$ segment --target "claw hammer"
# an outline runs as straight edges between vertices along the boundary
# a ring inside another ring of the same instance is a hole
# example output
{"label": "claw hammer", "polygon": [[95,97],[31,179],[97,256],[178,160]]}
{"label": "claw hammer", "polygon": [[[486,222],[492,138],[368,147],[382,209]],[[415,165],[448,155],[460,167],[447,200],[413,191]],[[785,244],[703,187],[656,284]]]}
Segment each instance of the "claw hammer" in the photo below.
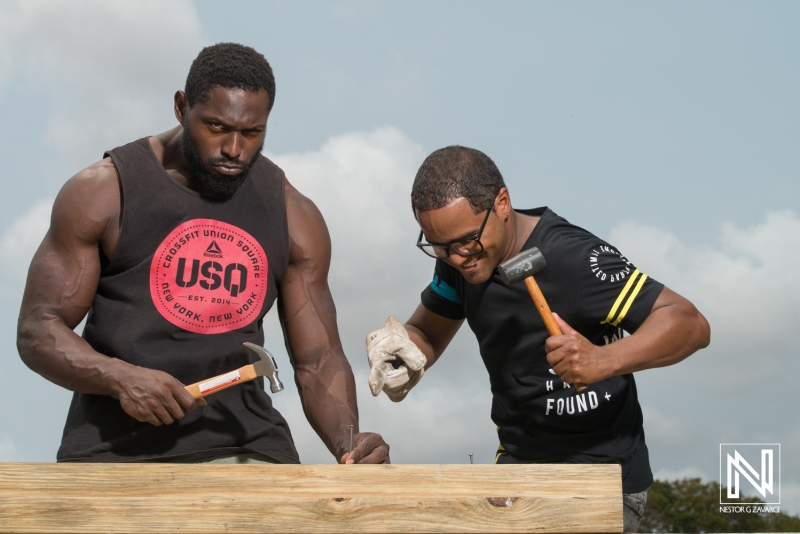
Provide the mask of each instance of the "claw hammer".
{"label": "claw hammer", "polygon": [[[546,266],[545,258],[537,246],[523,251],[502,263],[497,267],[502,280],[507,285],[523,280],[536,307],[551,336],[563,335],[554,318],[547,302],[533,276]],[[575,383],[576,391],[583,391],[588,386],[580,383]]]}
{"label": "claw hammer", "polygon": [[257,363],[246,365],[235,370],[186,386],[185,389],[197,400],[199,405],[204,405],[205,401],[201,400],[208,395],[221,391],[237,384],[246,382],[261,376],[267,377],[270,383],[270,389],[274,394],[281,391],[285,388],[278,377],[278,367],[273,355],[263,347],[245,341],[244,346],[252,350],[261,358]]}

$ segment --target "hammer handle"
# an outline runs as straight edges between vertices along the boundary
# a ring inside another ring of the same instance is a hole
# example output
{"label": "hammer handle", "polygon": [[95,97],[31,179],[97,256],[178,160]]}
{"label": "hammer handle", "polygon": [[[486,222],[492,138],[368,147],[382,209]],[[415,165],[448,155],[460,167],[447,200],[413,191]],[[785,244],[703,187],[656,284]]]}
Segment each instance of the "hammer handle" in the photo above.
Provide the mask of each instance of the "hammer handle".
{"label": "hammer handle", "polygon": [[255,379],[258,375],[253,364],[249,364],[230,372],[226,373],[186,386],[185,389],[197,400],[241,383]]}
{"label": "hammer handle", "polygon": [[531,297],[535,305],[551,336],[563,335],[553,316],[548,304],[540,289],[532,276],[528,276],[524,281]]}
{"label": "hammer handle", "polygon": [[[554,318],[548,304],[536,282],[532,276],[528,276],[524,281],[531,297],[537,309],[551,336],[562,335],[562,332]],[[587,385],[579,383],[575,383],[576,390],[580,392],[586,389]]]}

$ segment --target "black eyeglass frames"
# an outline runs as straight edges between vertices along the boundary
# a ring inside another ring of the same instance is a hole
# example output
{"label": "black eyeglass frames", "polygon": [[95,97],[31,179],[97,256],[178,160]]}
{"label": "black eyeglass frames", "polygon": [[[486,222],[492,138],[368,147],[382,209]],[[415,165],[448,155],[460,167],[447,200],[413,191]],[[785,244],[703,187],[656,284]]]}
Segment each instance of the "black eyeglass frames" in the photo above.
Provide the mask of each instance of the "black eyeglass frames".
{"label": "black eyeglass frames", "polygon": [[428,256],[438,259],[442,259],[447,257],[451,251],[461,256],[471,256],[479,254],[484,250],[480,238],[490,215],[494,207],[488,209],[485,217],[478,231],[474,236],[444,244],[423,243],[422,240],[424,235],[422,229],[420,231],[416,246]]}

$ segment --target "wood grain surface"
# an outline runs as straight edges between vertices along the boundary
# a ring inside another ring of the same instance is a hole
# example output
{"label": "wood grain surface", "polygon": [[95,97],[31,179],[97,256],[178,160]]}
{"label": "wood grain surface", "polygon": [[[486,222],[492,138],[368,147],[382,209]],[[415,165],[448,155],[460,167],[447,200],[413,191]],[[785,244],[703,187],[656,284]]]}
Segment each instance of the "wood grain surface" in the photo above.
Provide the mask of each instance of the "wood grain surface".
{"label": "wood grain surface", "polygon": [[200,532],[205,533],[314,532],[622,532],[621,474],[619,465],[252,465],[139,463],[135,464],[100,464],[0,463],[0,532],[56,532],[63,533],[128,532]]}

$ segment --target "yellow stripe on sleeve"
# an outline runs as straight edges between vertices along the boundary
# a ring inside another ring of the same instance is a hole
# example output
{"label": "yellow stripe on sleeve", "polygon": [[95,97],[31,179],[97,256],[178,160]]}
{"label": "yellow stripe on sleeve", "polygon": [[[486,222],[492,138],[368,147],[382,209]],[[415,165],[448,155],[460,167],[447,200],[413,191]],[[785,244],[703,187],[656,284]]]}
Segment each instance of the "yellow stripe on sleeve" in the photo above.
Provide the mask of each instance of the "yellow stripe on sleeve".
{"label": "yellow stripe on sleeve", "polygon": [[624,299],[626,295],[632,286],[635,280],[639,273],[637,268],[632,274],[625,286],[623,288],[611,309],[606,319],[599,324],[605,324],[610,322],[613,318],[618,308]]}
{"label": "yellow stripe on sleeve", "polygon": [[643,273],[639,280],[634,290],[628,298],[620,314],[616,320],[612,324],[612,326],[616,326],[623,320],[625,316],[642,287],[645,281],[649,277]]}

